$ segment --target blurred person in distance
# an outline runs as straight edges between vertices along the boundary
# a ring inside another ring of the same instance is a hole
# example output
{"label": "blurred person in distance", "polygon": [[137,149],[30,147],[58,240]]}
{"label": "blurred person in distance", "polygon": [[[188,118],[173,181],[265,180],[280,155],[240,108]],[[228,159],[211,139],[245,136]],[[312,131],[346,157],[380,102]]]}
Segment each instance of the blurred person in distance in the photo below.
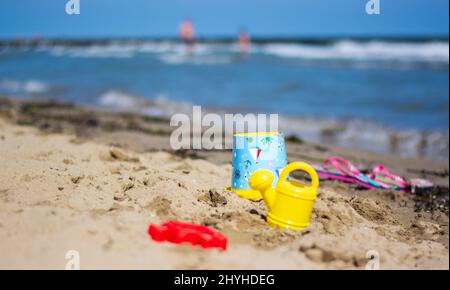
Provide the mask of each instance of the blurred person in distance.
{"label": "blurred person in distance", "polygon": [[187,54],[191,56],[194,52],[195,46],[195,30],[193,22],[191,19],[185,19],[180,26],[179,32],[179,36],[181,40],[185,45]]}
{"label": "blurred person in distance", "polygon": [[246,29],[241,28],[239,31],[238,36],[238,41],[241,59],[247,56],[250,52],[251,48],[251,39],[249,34]]}

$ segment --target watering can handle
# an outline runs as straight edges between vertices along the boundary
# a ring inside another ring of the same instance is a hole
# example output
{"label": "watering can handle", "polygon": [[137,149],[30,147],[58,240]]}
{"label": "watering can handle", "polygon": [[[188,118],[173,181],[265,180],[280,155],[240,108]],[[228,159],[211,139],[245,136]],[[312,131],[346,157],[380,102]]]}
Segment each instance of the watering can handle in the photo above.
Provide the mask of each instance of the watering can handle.
{"label": "watering can handle", "polygon": [[289,174],[294,171],[303,171],[309,174],[311,178],[311,183],[310,187],[315,188],[319,187],[319,178],[317,173],[314,169],[313,167],[306,163],[302,162],[293,162],[286,166],[286,167],[282,172],[279,179],[282,182],[284,182]]}

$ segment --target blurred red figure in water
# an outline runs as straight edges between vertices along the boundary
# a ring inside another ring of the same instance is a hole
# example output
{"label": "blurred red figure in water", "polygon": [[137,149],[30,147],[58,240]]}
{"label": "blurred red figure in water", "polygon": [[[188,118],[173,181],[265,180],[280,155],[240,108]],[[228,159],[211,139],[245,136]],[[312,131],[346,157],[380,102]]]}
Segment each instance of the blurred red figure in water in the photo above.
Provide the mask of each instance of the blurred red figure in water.
{"label": "blurred red figure in water", "polygon": [[241,30],[238,35],[238,40],[240,51],[241,56],[245,56],[250,52],[251,46],[251,40],[249,35],[247,31],[243,30]]}
{"label": "blurred red figure in water", "polygon": [[186,46],[186,51],[187,49],[188,54],[192,54],[194,52],[195,38],[195,30],[193,22],[191,20],[187,19],[180,25],[180,29],[179,34],[180,32],[180,38]]}

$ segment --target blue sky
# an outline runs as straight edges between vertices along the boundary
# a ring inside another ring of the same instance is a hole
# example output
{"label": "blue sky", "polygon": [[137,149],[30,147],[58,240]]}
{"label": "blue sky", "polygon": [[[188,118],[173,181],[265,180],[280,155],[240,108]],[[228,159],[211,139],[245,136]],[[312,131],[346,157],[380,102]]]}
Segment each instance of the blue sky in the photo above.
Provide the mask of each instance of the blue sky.
{"label": "blue sky", "polygon": [[194,19],[199,36],[233,36],[240,27],[244,26],[255,36],[298,36],[302,37],[343,36],[441,36],[448,37],[449,13],[449,0],[381,0],[381,15],[370,16],[365,13],[365,5],[368,0],[152,0],[81,0],[81,14],[69,16],[65,12],[66,0],[0,0],[0,37],[19,37],[32,36],[55,37],[112,37],[116,36],[133,37],[176,36],[178,24],[186,17]]}

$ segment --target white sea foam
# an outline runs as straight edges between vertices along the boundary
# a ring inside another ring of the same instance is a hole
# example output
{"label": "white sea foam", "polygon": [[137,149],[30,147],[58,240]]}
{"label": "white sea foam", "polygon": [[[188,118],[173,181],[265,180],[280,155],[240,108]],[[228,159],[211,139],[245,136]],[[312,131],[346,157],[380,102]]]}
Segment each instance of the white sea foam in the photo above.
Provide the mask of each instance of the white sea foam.
{"label": "white sea foam", "polygon": [[144,53],[155,53],[155,54],[171,52],[172,51],[176,51],[180,49],[180,45],[172,42],[148,42],[135,46],[137,52]]}
{"label": "white sea foam", "polygon": [[[358,149],[373,152],[394,154],[407,157],[418,156],[430,159],[449,159],[449,132],[443,132],[439,131],[431,132],[426,132],[414,129],[396,129],[390,128],[378,123],[366,120],[354,119],[321,118],[309,117],[288,117],[280,115],[279,120],[279,129],[287,135],[291,135],[296,136],[308,142],[320,144],[326,144],[351,149]],[[192,104],[187,102],[176,102],[169,99],[163,94],[152,100],[151,106],[144,108],[141,112],[152,116],[169,117],[176,113],[192,114]],[[217,111],[202,107],[202,114],[213,113],[223,115],[226,111]]]}
{"label": "white sea foam", "polygon": [[41,94],[46,92],[50,90],[50,86],[42,82],[36,80],[20,81],[13,80],[9,79],[0,79],[0,89],[6,90],[7,91],[11,93],[18,93],[37,94]]}
{"label": "white sea foam", "polygon": [[106,46],[96,45],[85,47],[74,47],[60,46],[54,47],[50,50],[50,54],[54,56],[66,56],[76,58],[130,58],[134,56],[134,47],[125,45],[110,45]]}
{"label": "white sea foam", "polygon": [[170,118],[172,115],[180,113],[188,115],[192,115],[192,104],[188,102],[178,102],[172,101],[167,98],[166,94],[161,93],[155,97],[152,101],[152,105],[141,110],[142,113],[153,116]]}
{"label": "white sea foam", "polygon": [[[303,117],[293,117],[279,116],[279,129],[287,135],[296,136],[308,142],[320,144],[326,144],[351,149],[357,149],[380,153],[396,154],[404,157],[419,156],[429,159],[449,159],[449,132],[424,132],[414,129],[393,129],[374,122],[357,119],[342,119]],[[192,115],[192,104],[188,102],[182,102],[170,100],[165,93],[161,93],[149,100],[127,93],[119,91],[108,91],[100,97],[99,104],[117,110],[127,110],[158,117],[170,118],[173,114],[182,113],[188,115]],[[216,111],[206,108],[202,108],[202,114],[213,113],[223,115],[226,111]]]}
{"label": "white sea foam", "polygon": [[[347,40],[349,41],[340,41],[330,44],[274,43],[261,45],[257,44],[252,46],[252,53],[257,54],[269,55],[284,58],[311,60],[332,60],[351,61],[356,64],[369,61],[374,62],[380,61],[385,62],[414,63],[449,64],[449,43],[441,41],[416,43],[410,42],[395,42],[379,41],[361,42]],[[163,62],[169,64],[224,64],[234,62],[233,56],[239,51],[237,44],[199,43],[195,45],[195,54],[191,57],[187,57],[184,45],[178,42],[168,41],[159,42],[153,41],[131,43],[112,42],[104,45],[96,44],[89,46],[68,46],[62,45],[46,48],[40,47],[39,49],[49,50],[52,56],[65,56],[79,58],[130,58],[138,54],[155,54]]]}
{"label": "white sea foam", "polygon": [[182,45],[178,44],[173,46],[172,49],[169,49],[165,52],[159,54],[159,60],[166,64],[173,65],[187,64],[200,65],[213,65],[228,64],[234,62],[235,58],[231,52],[234,52],[233,46],[229,45],[209,44],[197,44],[194,51],[192,55],[191,55],[186,52],[186,48]]}
{"label": "white sea foam", "polygon": [[177,113],[192,114],[192,104],[187,102],[177,102],[169,100],[164,93],[160,93],[153,97],[151,100],[131,93],[119,90],[109,90],[98,97],[98,104],[109,109],[120,111],[131,111],[157,117],[165,117],[167,118]]}
{"label": "white sea foam", "polygon": [[295,58],[317,60],[338,59],[336,60],[375,61],[379,60],[390,61],[413,62],[439,62],[448,64],[449,60],[449,42],[412,43],[388,42],[375,41],[369,42],[341,41],[331,45],[285,44],[287,43],[270,44],[263,46],[261,50],[264,53],[286,58]]}
{"label": "white sea foam", "polygon": [[231,56],[221,55],[195,55],[191,56],[184,54],[168,54],[162,55],[158,58],[163,62],[170,65],[188,64],[201,65],[211,65],[228,64],[234,62],[235,58]]}
{"label": "white sea foam", "polygon": [[[351,149],[357,149],[380,153],[396,154],[404,157],[419,156],[429,159],[449,159],[449,132],[425,132],[414,129],[393,129],[374,122],[357,119],[341,119],[305,117],[293,117],[279,116],[279,129],[287,135],[294,135],[308,142],[320,144],[326,144]],[[192,115],[192,104],[188,102],[179,102],[168,99],[165,94],[160,94],[151,100],[151,104],[147,106],[140,106],[139,112],[153,116],[170,118],[173,114],[182,113],[188,115]],[[223,115],[226,111],[216,111],[206,108],[202,108],[202,114],[213,113]]]}
{"label": "white sea foam", "polygon": [[[130,58],[140,53],[143,54],[174,55],[176,56],[185,54],[185,48],[183,44],[168,41],[164,42],[150,42],[134,43],[126,43],[114,42],[103,45],[98,44],[87,46],[71,46],[61,45],[47,48],[43,47],[38,48],[42,51],[48,50],[52,56],[60,57],[65,56],[77,58]],[[195,55],[199,56],[211,53],[215,49],[222,47],[221,46],[206,44],[197,44],[195,50]]]}
{"label": "white sea foam", "polygon": [[187,55],[185,46],[179,43],[166,41],[164,42],[155,42],[150,41],[141,43],[121,43],[115,42],[105,45],[95,45],[78,47],[61,45],[52,47],[39,47],[39,51],[48,51],[52,56],[59,57],[88,58],[130,58],[140,54],[155,54],[163,62],[167,64],[223,64],[230,63],[235,59],[231,56],[226,54],[237,52],[235,45],[225,44],[204,44],[200,43],[195,45],[195,51],[192,56]]}
{"label": "white sea foam", "polygon": [[99,97],[98,103],[102,106],[117,110],[139,110],[143,107],[150,105],[150,101],[144,99],[132,94],[123,91],[117,90],[111,90],[106,92]]}
{"label": "white sea foam", "polygon": [[279,125],[282,131],[289,135],[294,135],[306,141],[316,143],[333,145],[351,149],[360,149],[373,152],[395,154],[402,156],[420,156],[429,159],[449,159],[449,132],[425,132],[414,129],[393,129],[374,122],[356,119],[345,120],[339,119],[329,119],[290,117],[282,117],[279,121]]}

